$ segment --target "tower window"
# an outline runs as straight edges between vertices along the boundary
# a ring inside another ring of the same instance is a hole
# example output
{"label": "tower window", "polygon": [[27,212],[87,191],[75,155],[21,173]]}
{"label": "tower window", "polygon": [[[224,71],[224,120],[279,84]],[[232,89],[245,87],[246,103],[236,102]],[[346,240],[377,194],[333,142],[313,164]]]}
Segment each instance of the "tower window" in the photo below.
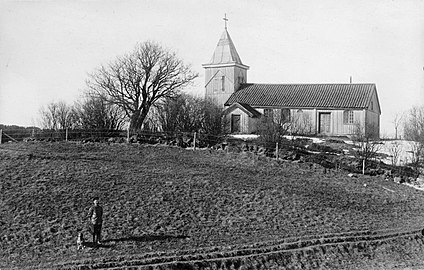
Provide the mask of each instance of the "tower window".
{"label": "tower window", "polygon": [[221,90],[224,91],[225,91],[225,76],[222,76],[221,79]]}

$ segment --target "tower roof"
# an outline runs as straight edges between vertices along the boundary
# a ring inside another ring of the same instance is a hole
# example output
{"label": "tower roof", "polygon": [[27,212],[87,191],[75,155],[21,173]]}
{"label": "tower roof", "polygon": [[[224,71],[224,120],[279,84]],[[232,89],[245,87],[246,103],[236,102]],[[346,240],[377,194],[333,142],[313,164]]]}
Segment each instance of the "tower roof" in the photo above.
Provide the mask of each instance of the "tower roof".
{"label": "tower roof", "polygon": [[213,55],[211,60],[206,64],[204,64],[204,66],[215,65],[236,64],[241,65],[247,68],[249,67],[244,65],[243,64],[239,55],[238,54],[233,42],[227,30],[228,29],[225,29],[216,47]]}

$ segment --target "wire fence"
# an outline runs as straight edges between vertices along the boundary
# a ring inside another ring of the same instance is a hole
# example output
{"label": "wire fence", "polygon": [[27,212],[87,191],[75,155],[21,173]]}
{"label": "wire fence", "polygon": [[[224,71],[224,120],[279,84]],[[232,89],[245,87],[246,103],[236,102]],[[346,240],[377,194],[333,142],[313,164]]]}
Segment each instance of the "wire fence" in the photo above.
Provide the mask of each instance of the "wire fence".
{"label": "wire fence", "polygon": [[132,143],[165,144],[183,147],[205,148],[208,147],[225,150],[229,152],[245,151],[258,152],[264,155],[278,157],[278,151],[283,145],[276,143],[267,143],[259,140],[257,135],[249,138],[242,138],[229,134],[210,134],[195,132],[157,132],[138,130],[139,131],[129,130],[112,130],[90,129],[66,129],[54,130],[33,128],[35,129],[0,129],[0,143],[15,142],[46,141],[50,142],[69,141],[95,142],[116,143]]}

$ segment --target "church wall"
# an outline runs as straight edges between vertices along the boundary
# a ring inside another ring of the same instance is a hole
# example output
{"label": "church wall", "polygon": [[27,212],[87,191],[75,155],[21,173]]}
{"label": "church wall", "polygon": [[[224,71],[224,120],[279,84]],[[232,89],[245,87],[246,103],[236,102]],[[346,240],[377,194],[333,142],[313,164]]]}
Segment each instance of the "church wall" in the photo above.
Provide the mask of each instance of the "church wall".
{"label": "church wall", "polygon": [[[232,92],[229,90],[232,85],[229,84],[228,77],[232,78],[234,72],[228,68],[223,68],[215,69],[208,68],[206,71],[206,90],[205,97],[212,100],[216,104],[224,108],[224,104],[228,99]],[[222,78],[224,75],[224,85],[223,83]],[[225,90],[223,92],[223,85]]]}
{"label": "church wall", "polygon": [[[290,109],[290,118],[289,122],[291,123],[291,132],[301,134],[316,134],[316,116],[315,118],[316,110],[314,109]],[[282,123],[281,118],[282,110],[287,108],[265,108],[255,107],[255,109],[263,115],[265,114],[265,109],[272,109],[273,116],[274,122],[278,123]]]}
{"label": "church wall", "polygon": [[243,77],[242,81],[246,83],[247,71],[236,66],[231,66],[227,67],[221,67],[207,68],[205,72],[205,81],[206,87],[205,97],[214,101],[218,106],[224,107],[225,102],[227,101],[230,96],[239,86],[239,76]]}
{"label": "church wall", "polygon": [[250,120],[252,119],[242,110],[238,108],[236,108],[230,113],[225,116],[226,118],[226,122],[228,127],[227,130],[229,133],[231,130],[231,121],[232,115],[240,115],[240,133],[244,133],[247,134],[251,133],[250,128],[255,128],[251,126],[252,125],[250,124],[255,122]]}
{"label": "church wall", "polygon": [[380,114],[374,111],[366,110],[366,120],[367,126],[366,124],[367,132],[371,132],[376,138],[379,138],[380,134]]}
{"label": "church wall", "polygon": [[[292,123],[292,127],[291,131],[294,133],[303,134],[319,134],[319,113],[330,113],[330,131],[327,135],[342,135],[352,136],[357,130],[358,124],[363,126],[365,122],[365,115],[363,110],[353,110],[353,123],[349,124],[344,122],[344,110],[328,109],[329,110],[317,109],[294,108],[290,110],[290,122]],[[273,108],[274,121],[278,122],[278,118],[281,114],[281,108]],[[264,115],[265,108],[260,108],[254,108]]]}
{"label": "church wall", "polygon": [[248,117],[249,121],[248,126],[248,132],[246,133],[255,133],[257,131],[258,121],[261,119],[259,118],[254,118]]}
{"label": "church wall", "polygon": [[367,109],[375,113],[380,114],[381,112],[381,107],[380,109],[379,104],[376,91],[375,90],[372,96],[371,100]]}
{"label": "church wall", "polygon": [[[379,127],[379,114],[377,113],[365,110],[351,110],[353,113],[353,123],[344,123],[344,114],[345,110],[327,109],[329,110],[317,109],[290,109],[291,132],[298,134],[319,134],[319,113],[330,113],[330,133],[326,134],[332,136],[353,136],[357,131],[358,125],[365,130],[365,121],[367,118],[367,123],[371,123]],[[243,111],[239,109],[236,109],[226,116],[229,124],[231,121],[231,115],[236,114],[241,115],[241,133],[245,133],[248,134],[256,131],[258,118],[251,118]],[[279,122],[280,120],[282,108],[272,108],[273,118],[275,122]],[[265,109],[271,109],[269,108],[262,108],[256,107],[255,109],[263,115],[265,114]]]}
{"label": "church wall", "polygon": [[239,67],[235,67],[234,73],[234,77],[232,79],[234,83],[234,92],[238,90],[240,86],[241,83],[246,83],[247,81],[247,70]]}
{"label": "church wall", "polygon": [[345,110],[319,110],[319,112],[331,112],[331,134],[329,135],[349,135],[349,136],[354,134],[356,133],[358,124],[362,126],[364,122],[364,114],[362,110],[353,110],[353,123],[345,123],[344,120],[344,114]]}

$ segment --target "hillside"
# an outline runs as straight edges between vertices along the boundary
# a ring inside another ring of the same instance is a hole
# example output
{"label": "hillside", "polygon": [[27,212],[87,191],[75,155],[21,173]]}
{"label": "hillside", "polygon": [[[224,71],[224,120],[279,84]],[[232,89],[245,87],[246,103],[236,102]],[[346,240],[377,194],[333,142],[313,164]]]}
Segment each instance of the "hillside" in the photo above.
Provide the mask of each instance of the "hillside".
{"label": "hillside", "polygon": [[[406,186],[387,181],[380,177],[360,176],[351,179],[345,172],[329,172],[309,163],[278,162],[265,158],[252,157],[244,154],[228,154],[222,151],[199,150],[195,151],[173,147],[120,144],[74,143],[21,143],[0,145],[0,177],[1,181],[0,234],[1,243],[0,268],[11,267],[57,267],[87,262],[91,263],[136,256],[154,256],[149,254],[177,254],[185,250],[198,252],[229,251],[255,246],[283,243],[287,240],[339,235],[346,236],[393,232],[416,231],[424,224],[424,193]],[[104,245],[97,249],[88,248],[82,251],[76,251],[76,236],[81,230],[89,240],[86,222],[86,215],[92,203],[91,198],[96,195],[101,197],[105,212],[103,233]]]}

